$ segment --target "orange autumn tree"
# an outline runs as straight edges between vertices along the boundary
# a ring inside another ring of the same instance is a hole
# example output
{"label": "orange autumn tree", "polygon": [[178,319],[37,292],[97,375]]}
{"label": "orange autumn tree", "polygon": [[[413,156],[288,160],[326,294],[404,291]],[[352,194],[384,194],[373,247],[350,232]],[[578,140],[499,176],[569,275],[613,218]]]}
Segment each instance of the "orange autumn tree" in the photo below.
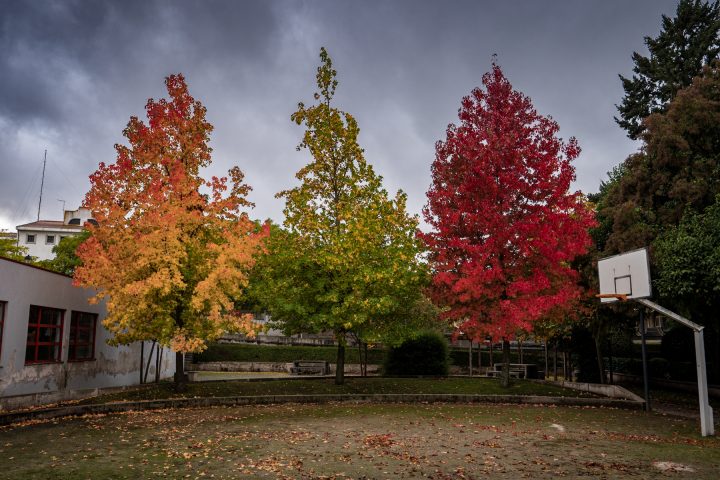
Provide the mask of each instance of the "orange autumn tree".
{"label": "orange autumn tree", "polygon": [[93,212],[98,225],[90,225],[91,236],[76,251],[83,264],[75,272],[75,284],[98,289],[94,301],[106,298],[108,313],[103,325],[113,334],[114,345],[152,339],[176,351],[176,382],[184,381],[182,353],[204,350],[206,342],[228,331],[254,333],[255,326],[250,316],[236,315],[233,303],[241,298],[265,230],[259,232],[243,210],[253,205],[245,199],[250,187],[243,183],[243,173],[234,166],[227,177],[204,180],[199,171],[211,163],[211,149],[208,144],[212,126],[205,118],[206,108],[191,96],[182,74],[165,78],[169,99],[149,100],[146,106],[148,124],[132,116],[123,133],[130,145],[116,145],[117,157],[115,164],[100,163],[98,170],[90,176],[91,188],[85,198],[85,206]]}

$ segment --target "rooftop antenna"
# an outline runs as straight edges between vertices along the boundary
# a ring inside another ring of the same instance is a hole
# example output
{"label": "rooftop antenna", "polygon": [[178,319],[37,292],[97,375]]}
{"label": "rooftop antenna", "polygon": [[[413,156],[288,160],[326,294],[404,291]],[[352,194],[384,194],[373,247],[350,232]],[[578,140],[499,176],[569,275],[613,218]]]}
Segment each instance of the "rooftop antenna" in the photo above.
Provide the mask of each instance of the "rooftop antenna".
{"label": "rooftop antenna", "polygon": [[66,201],[62,199],[57,199],[58,202],[62,202],[62,212],[64,218],[65,211],[65,207]]}
{"label": "rooftop antenna", "polygon": [[45,150],[44,156],[43,169],[41,183],[40,195],[38,209],[37,217],[37,221],[41,220],[40,219],[40,212],[42,201],[42,197],[44,182],[45,169],[46,165],[47,155],[47,150]]}

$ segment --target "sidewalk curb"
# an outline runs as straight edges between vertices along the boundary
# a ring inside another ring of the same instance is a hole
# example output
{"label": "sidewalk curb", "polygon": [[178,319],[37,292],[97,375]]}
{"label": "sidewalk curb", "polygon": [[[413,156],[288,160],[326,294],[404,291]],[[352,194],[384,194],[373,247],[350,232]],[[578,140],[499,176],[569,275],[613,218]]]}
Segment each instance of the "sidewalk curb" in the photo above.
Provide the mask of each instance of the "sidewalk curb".
{"label": "sidewalk curb", "polygon": [[599,407],[631,409],[642,409],[644,403],[628,400],[597,398],[560,397],[505,395],[446,394],[325,394],[321,395],[289,395],[182,398],[85,405],[76,405],[0,414],[0,426],[6,426],[21,422],[53,419],[94,414],[108,414],[124,412],[174,408],[184,408],[222,406],[237,406],[300,403],[322,404],[336,402],[369,403],[469,403],[544,405]]}

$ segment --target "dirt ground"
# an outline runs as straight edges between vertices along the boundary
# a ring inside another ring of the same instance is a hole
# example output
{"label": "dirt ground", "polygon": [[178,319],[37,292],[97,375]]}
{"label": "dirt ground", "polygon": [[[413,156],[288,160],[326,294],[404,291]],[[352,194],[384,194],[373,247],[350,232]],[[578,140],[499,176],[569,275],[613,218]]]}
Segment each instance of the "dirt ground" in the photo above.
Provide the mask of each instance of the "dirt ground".
{"label": "dirt ground", "polygon": [[333,404],[329,405],[289,405],[166,410],[66,419],[0,429],[0,479],[197,478],[373,478],[493,479],[538,478],[669,478],[720,479],[720,439],[700,437],[697,421],[627,410],[538,406],[421,404]]}

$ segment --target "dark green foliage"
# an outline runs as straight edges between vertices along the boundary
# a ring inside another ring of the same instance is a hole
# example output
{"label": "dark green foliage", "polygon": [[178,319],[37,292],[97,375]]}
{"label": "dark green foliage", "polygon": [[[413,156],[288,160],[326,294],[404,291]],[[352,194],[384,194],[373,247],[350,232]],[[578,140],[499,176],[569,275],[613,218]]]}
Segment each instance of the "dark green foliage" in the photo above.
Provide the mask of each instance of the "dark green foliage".
{"label": "dark green foliage", "polygon": [[434,332],[424,332],[414,338],[406,340],[400,346],[391,348],[388,352],[384,368],[385,375],[391,376],[414,375],[422,375],[445,376],[449,373],[448,356],[448,347],[447,342],[441,334]]}
{"label": "dark green foliage", "polygon": [[665,113],[652,115],[647,121],[647,130],[644,134],[645,148],[640,152],[629,157],[616,172],[612,172],[602,191],[595,198],[599,226],[594,237],[603,254],[612,254],[649,245],[666,230],[678,225],[686,212],[701,212],[715,202],[716,195],[720,194],[720,131],[717,127],[720,122],[720,65],[704,68],[702,75],[696,78],[692,85],[679,92]]}
{"label": "dark green foliage", "polygon": [[702,214],[688,214],[679,226],[669,230],[655,242],[658,269],[655,285],[663,297],[672,299],[689,311],[696,310],[703,305],[706,310],[713,311],[720,306],[720,195],[714,204]]}
{"label": "dark green foliage", "polygon": [[581,325],[575,325],[572,330],[571,346],[574,359],[575,367],[578,371],[577,381],[581,382],[600,383],[600,375],[597,358],[595,343],[591,332],[585,327]]}
{"label": "dark green foliage", "polygon": [[628,136],[633,139],[639,138],[644,129],[643,120],[651,114],[665,111],[669,103],[680,89],[690,85],[693,78],[699,74],[703,66],[718,58],[720,47],[718,36],[720,28],[720,7],[717,1],[710,4],[699,0],[681,0],[677,7],[675,18],[662,17],[662,31],[656,38],[644,37],[650,56],[646,57],[637,52],[633,53],[634,68],[632,78],[626,78],[620,75],[625,94],[620,105],[616,105],[621,118],[614,118],[618,124],[628,132]]}
{"label": "dark green foliage", "polygon": [[[194,360],[198,362],[221,362],[226,361],[249,362],[292,362],[298,360],[322,360],[334,363],[336,359],[337,347],[313,346],[277,346],[267,345],[212,343],[203,353],[193,355]],[[382,364],[385,357],[385,350],[370,348],[368,352],[368,364]],[[346,353],[346,362],[351,363],[359,363],[357,348],[347,348]]]}
{"label": "dark green foliage", "polygon": [[661,348],[662,357],[673,362],[688,362],[694,360],[694,342],[692,330],[684,326],[679,325],[665,332],[662,339]]}

